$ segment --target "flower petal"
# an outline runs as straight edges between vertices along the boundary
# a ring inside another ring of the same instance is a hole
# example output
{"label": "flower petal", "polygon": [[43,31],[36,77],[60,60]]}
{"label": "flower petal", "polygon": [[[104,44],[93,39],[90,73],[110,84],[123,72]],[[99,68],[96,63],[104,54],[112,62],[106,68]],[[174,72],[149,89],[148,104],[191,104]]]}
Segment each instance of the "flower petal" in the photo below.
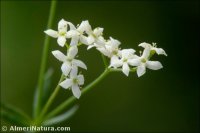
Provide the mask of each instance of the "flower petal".
{"label": "flower petal", "polygon": [[92,44],[88,46],[87,49],[88,50],[96,46],[94,45],[92,45]]}
{"label": "flower petal", "polygon": [[58,30],[63,29],[67,30],[67,21],[66,21],[63,19],[61,19],[58,24]]}
{"label": "flower petal", "polygon": [[76,28],[71,22],[67,22],[68,26],[69,24],[70,30],[76,30]]}
{"label": "flower petal", "polygon": [[57,40],[57,43],[62,47],[65,45],[66,41],[66,40],[65,36],[59,36]]}
{"label": "flower petal", "polygon": [[90,44],[94,43],[95,39],[92,35],[89,35],[87,39],[88,44]]}
{"label": "flower petal", "polygon": [[117,56],[112,56],[111,59],[109,68],[110,67],[114,67],[115,68],[120,67],[124,64],[123,63]]}
{"label": "flower petal", "polygon": [[133,57],[133,55],[135,52],[135,50],[133,49],[125,49],[121,50],[122,57],[125,58],[129,58]]}
{"label": "flower petal", "polygon": [[142,44],[141,42],[138,46],[145,48],[147,47],[151,47],[151,44],[144,42]]}
{"label": "flower petal", "polygon": [[68,31],[66,36],[68,37],[66,38],[70,38],[75,37],[80,35],[80,33],[75,30],[71,30],[69,31]]}
{"label": "flower petal", "polygon": [[106,43],[105,39],[101,36],[99,36],[96,40],[95,42],[96,44],[104,47]]}
{"label": "flower petal", "polygon": [[81,94],[81,92],[79,88],[78,84],[73,84],[72,87],[72,92],[74,96],[78,99],[80,98]]}
{"label": "flower petal", "polygon": [[52,54],[60,61],[64,62],[66,60],[66,56],[61,52],[58,50],[54,50],[56,51],[52,51]]}
{"label": "flower petal", "polygon": [[130,67],[129,69],[128,63],[124,63],[122,69],[123,73],[127,76],[129,75]]}
{"label": "flower petal", "polygon": [[70,44],[72,46],[76,46],[77,45],[79,40],[79,36],[76,36],[72,37]]}
{"label": "flower petal", "polygon": [[139,66],[140,64],[140,59],[128,59],[128,64],[132,66]]}
{"label": "flower petal", "polygon": [[72,66],[72,68],[70,74],[70,78],[72,79],[77,77],[78,70],[77,66]]}
{"label": "flower petal", "polygon": [[67,56],[68,58],[73,59],[74,59],[78,52],[78,50],[77,46],[71,46],[68,51]]}
{"label": "flower petal", "polygon": [[95,27],[93,34],[94,32],[94,35],[98,37],[99,36],[101,36],[104,29],[99,27],[97,27],[96,29]]}
{"label": "flower petal", "polygon": [[49,29],[43,32],[47,33],[46,34],[54,38],[57,38],[58,36],[58,32],[51,29]]}
{"label": "flower petal", "polygon": [[145,74],[146,70],[146,68],[144,64],[141,65],[137,67],[137,73],[138,77],[143,76],[141,75]]}
{"label": "flower petal", "polygon": [[162,64],[158,61],[147,61],[146,64],[147,68],[154,70],[157,70],[163,68]]}
{"label": "flower petal", "polygon": [[112,44],[113,45],[114,45],[118,47],[121,43],[121,42],[111,37],[110,36],[110,40]]}
{"label": "flower petal", "polygon": [[161,48],[153,48],[153,50],[155,50],[158,55],[162,54],[166,56],[167,56],[166,52]]}
{"label": "flower petal", "polygon": [[82,61],[75,59],[72,61],[73,65],[80,67],[84,69],[87,69],[87,65],[86,67],[85,63],[82,62]]}
{"label": "flower petal", "polygon": [[65,76],[69,76],[68,75],[71,69],[71,65],[67,62],[64,62],[61,67],[62,72]]}
{"label": "flower petal", "polygon": [[84,76],[83,75],[79,75],[77,76],[78,82],[79,85],[83,85],[84,83]]}
{"label": "flower petal", "polygon": [[91,32],[91,25],[90,25],[88,20],[84,21],[82,21],[77,30],[81,32],[87,31],[85,32]]}
{"label": "flower petal", "polygon": [[149,58],[151,47],[150,46],[146,46],[144,49],[142,56],[142,58],[147,59]]}
{"label": "flower petal", "polygon": [[86,36],[81,35],[80,38],[80,42],[84,44],[88,45],[87,38]]}
{"label": "flower petal", "polygon": [[66,89],[70,87],[71,87],[73,82],[72,83],[72,79],[67,79],[69,78],[66,79],[59,84],[60,86]]}
{"label": "flower petal", "polygon": [[110,57],[111,55],[111,54],[107,49],[102,47],[103,48],[97,48],[97,50],[98,50],[103,54],[106,56]]}

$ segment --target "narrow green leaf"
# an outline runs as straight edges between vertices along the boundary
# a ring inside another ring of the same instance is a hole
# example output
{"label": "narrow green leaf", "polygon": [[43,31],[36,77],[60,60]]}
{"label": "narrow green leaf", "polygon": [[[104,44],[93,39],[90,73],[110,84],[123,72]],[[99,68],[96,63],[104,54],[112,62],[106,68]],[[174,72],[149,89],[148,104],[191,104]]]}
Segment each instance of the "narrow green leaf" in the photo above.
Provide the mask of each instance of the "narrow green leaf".
{"label": "narrow green leaf", "polygon": [[34,93],[33,104],[33,117],[35,118],[37,115],[37,111],[36,111],[38,100],[38,92],[37,94],[38,89],[36,88]]}
{"label": "narrow green leaf", "polygon": [[1,103],[1,118],[6,121],[13,124],[22,125],[29,125],[31,120],[24,112],[14,107],[11,107],[13,106],[7,104]]}
{"label": "narrow green leaf", "polygon": [[[44,85],[42,89],[43,91],[44,96],[43,97],[41,102],[43,103],[41,105],[43,106],[47,100],[50,94],[50,89],[53,72],[53,69],[51,68],[49,68],[45,74],[44,79]],[[38,95],[37,91],[38,91],[37,87],[36,87],[34,95],[33,106],[33,116],[35,117],[37,116],[36,111],[36,109],[38,101]]]}
{"label": "narrow green leaf", "polygon": [[50,93],[51,81],[52,81],[53,73],[54,72],[52,68],[49,68],[45,75],[44,80],[43,95],[44,93],[42,101],[42,105],[44,105],[49,97]]}
{"label": "narrow green leaf", "polygon": [[69,118],[75,114],[78,109],[78,106],[73,106],[71,109],[64,113],[55,117],[49,119],[43,122],[43,125],[46,126],[54,125],[62,122],[69,119]]}
{"label": "narrow green leaf", "polygon": [[19,117],[4,111],[1,111],[1,119],[11,124],[14,124],[20,126],[26,126],[30,124],[28,124],[29,122],[24,120],[24,119],[19,118]]}

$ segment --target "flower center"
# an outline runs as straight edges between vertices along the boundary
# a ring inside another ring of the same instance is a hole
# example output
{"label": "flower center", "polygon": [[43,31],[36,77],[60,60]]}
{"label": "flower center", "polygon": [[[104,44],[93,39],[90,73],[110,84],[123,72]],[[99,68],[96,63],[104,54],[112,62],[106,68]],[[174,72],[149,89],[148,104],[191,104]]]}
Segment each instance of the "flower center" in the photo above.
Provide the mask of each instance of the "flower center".
{"label": "flower center", "polygon": [[112,53],[113,55],[117,55],[118,54],[118,50],[114,50]]}
{"label": "flower center", "polygon": [[142,58],[141,61],[142,63],[146,63],[146,59],[144,58]]}
{"label": "flower center", "polygon": [[66,61],[67,60],[69,62],[70,62],[74,59],[67,57]]}
{"label": "flower center", "polygon": [[85,33],[83,31],[79,31],[77,32],[81,35]]}
{"label": "flower center", "polygon": [[93,32],[92,35],[94,38],[97,38],[95,34]]}
{"label": "flower center", "polygon": [[73,81],[74,84],[77,84],[78,83],[78,79],[76,78],[74,78]]}
{"label": "flower center", "polygon": [[65,36],[66,32],[64,31],[62,31],[58,33],[62,36]]}
{"label": "flower center", "polygon": [[124,57],[123,62],[127,62],[129,60],[125,58]]}

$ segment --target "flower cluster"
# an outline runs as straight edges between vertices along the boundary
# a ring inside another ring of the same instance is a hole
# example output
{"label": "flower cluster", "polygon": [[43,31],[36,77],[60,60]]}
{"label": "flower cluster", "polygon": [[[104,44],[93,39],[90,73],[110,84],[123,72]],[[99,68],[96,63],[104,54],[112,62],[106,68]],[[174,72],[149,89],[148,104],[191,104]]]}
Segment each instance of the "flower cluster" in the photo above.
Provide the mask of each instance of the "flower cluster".
{"label": "flower cluster", "polygon": [[[61,67],[62,72],[66,77],[66,79],[60,83],[60,87],[61,86],[66,89],[71,88],[74,96],[78,99],[81,95],[80,86],[84,84],[84,76],[78,73],[78,68],[87,69],[86,65],[80,60],[76,59],[76,56],[78,52],[78,47],[82,44],[86,45],[88,50],[89,49],[94,47],[104,55],[110,59],[110,65],[107,67],[114,69],[120,69],[127,77],[131,69],[136,68],[137,73],[138,77],[142,76],[146,71],[146,67],[153,70],[157,70],[163,68],[162,64],[158,61],[150,61],[150,59],[154,53],[161,54],[168,56],[162,48],[158,48],[154,42],[152,45],[148,43],[142,43],[138,45],[143,48],[144,48],[143,53],[139,56],[134,53],[137,52],[133,49],[122,49],[119,47],[121,43],[117,40],[111,37],[107,41],[103,36],[103,28],[99,27],[92,29],[92,28],[88,21],[82,21],[80,25],[75,26],[70,22],[66,21],[63,19],[58,22],[58,32],[51,29],[46,30],[45,33],[50,36],[57,39],[57,43],[62,47],[67,46],[67,54],[65,55],[61,52],[57,50],[53,51],[52,50],[52,54],[59,60],[63,63]],[[69,46],[67,41],[69,40]]]}

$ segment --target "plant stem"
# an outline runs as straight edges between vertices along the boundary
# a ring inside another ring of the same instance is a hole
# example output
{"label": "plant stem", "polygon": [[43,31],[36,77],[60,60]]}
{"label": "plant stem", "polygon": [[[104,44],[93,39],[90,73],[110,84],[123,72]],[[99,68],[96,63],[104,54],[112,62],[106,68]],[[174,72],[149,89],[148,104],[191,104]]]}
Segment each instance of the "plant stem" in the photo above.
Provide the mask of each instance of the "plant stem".
{"label": "plant stem", "polygon": [[39,114],[39,119],[43,117],[52,103],[54,99],[58,93],[58,92],[60,88],[60,87],[59,83],[63,81],[64,77],[64,75],[62,74],[58,84],[54,90],[54,91],[51,95],[44,107],[43,110],[42,109],[40,116]]}
{"label": "plant stem", "polygon": [[[38,92],[37,90],[38,96],[37,105],[35,111],[37,112],[35,113],[37,117],[41,109],[41,102],[43,94],[42,95],[42,90],[44,82],[44,77],[47,61],[49,45],[49,37],[46,35],[45,37],[43,50],[41,63],[39,75],[38,82]],[[56,0],[52,0],[51,3],[50,11],[48,20],[47,29],[49,29],[52,25],[55,14],[56,6],[56,2],[57,4]]]}
{"label": "plant stem", "polygon": [[105,56],[101,53],[101,55],[105,68],[105,70],[108,66]]}
{"label": "plant stem", "polygon": [[[47,115],[45,118],[46,119],[50,118],[54,116],[60,112],[65,108],[75,101],[76,101],[76,98],[73,96],[71,96],[71,97],[62,103],[55,109],[48,114]],[[109,69],[105,69],[103,73],[92,82],[83,89],[82,94],[82,95],[89,91],[91,89],[96,85],[109,74],[110,70]]]}

